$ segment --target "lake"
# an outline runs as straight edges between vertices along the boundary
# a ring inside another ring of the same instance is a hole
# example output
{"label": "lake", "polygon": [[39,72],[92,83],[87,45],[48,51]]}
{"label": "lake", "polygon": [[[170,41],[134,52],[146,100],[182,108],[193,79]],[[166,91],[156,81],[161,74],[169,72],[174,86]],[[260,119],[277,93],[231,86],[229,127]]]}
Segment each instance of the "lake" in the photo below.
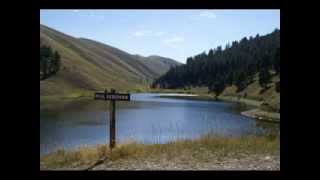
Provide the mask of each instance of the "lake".
{"label": "lake", "polygon": [[[279,124],[263,122],[259,122],[251,118],[246,117],[239,114],[238,105],[234,103],[224,102],[190,100],[163,98],[157,97],[163,94],[149,93],[141,93],[139,94],[131,94],[131,101],[127,102],[123,101],[116,102],[116,137],[117,143],[122,143],[133,140],[142,143],[164,143],[178,139],[189,139],[196,138],[209,133],[221,136],[242,136],[254,134],[258,134],[262,135],[271,131],[280,131]],[[109,137],[109,117],[108,106],[109,102],[84,98],[70,100],[66,99],[58,108],[42,108],[48,105],[44,103],[40,104],[40,155],[54,151],[60,148],[68,149],[78,147],[82,145],[90,145],[108,143]]]}

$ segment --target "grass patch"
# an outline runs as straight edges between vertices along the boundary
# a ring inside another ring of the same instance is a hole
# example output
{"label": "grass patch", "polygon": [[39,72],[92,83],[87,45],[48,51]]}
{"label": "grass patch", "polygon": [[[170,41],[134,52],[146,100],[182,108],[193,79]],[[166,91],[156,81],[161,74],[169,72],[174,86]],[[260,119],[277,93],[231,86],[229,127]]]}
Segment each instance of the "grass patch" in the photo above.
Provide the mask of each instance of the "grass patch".
{"label": "grass patch", "polygon": [[218,97],[220,100],[234,102],[243,103],[247,105],[259,107],[264,102],[257,100],[256,100],[245,98],[239,98],[235,96],[220,96]]}
{"label": "grass patch", "polygon": [[53,95],[40,95],[40,103],[50,102],[54,101],[58,101],[62,99],[74,98],[87,97],[94,97],[94,91],[84,90],[75,90],[69,93]]}
{"label": "grass patch", "polygon": [[164,159],[169,160],[179,160],[200,162],[204,162],[208,161],[212,158],[237,157],[245,156],[253,154],[271,154],[278,153],[280,149],[280,139],[278,136],[274,135],[259,137],[261,136],[250,136],[237,138],[235,137],[218,137],[207,135],[195,140],[180,140],[163,144],[141,144],[133,142],[125,144],[120,144],[110,153],[109,149],[104,145],[100,145],[88,147],[82,147],[76,150],[60,150],[50,154],[41,156],[40,161],[41,167],[44,169],[69,168],[74,167],[84,167],[89,166],[99,159],[107,155],[111,161],[116,162],[120,160],[131,159],[142,159],[146,160],[151,159],[160,161]]}
{"label": "grass patch", "polygon": [[82,99],[93,99],[93,92],[87,91],[76,91],[76,92],[68,94],[60,95],[40,96],[40,110],[63,110],[63,109],[67,104],[71,103],[75,100]]}
{"label": "grass patch", "polygon": [[193,93],[189,90],[179,89],[150,89],[146,90],[146,92],[153,93],[180,93],[187,94],[191,94]]}
{"label": "grass patch", "polygon": [[222,95],[217,98],[219,99],[215,99],[214,95],[210,94],[200,94],[196,96],[170,96],[162,95],[159,97],[168,98],[182,99],[195,100],[212,101],[221,101],[234,102],[246,104],[246,105],[259,107],[264,102],[251,99],[243,98],[238,99],[236,96],[222,96]]}

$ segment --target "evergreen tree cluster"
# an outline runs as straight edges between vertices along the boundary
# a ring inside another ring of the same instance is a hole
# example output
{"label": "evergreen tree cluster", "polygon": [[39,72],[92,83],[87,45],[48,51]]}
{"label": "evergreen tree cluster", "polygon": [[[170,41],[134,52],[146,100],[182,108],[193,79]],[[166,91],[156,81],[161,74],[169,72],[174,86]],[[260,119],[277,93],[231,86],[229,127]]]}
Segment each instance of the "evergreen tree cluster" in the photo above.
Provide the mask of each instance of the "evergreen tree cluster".
{"label": "evergreen tree cluster", "polygon": [[226,86],[236,85],[239,92],[252,83],[255,75],[259,72],[259,83],[263,88],[267,88],[271,77],[270,70],[280,75],[280,30],[276,28],[273,32],[267,35],[263,36],[256,35],[256,37],[244,38],[239,41],[235,41],[230,45],[228,43],[224,49],[220,46],[214,49],[210,49],[208,53],[204,52],[193,57],[187,58],[186,64],[171,68],[166,74],[155,80],[152,86],[154,87],[167,88],[188,88],[192,86],[207,86],[211,92],[215,92],[217,96],[224,90]]}
{"label": "evergreen tree cluster", "polygon": [[56,74],[59,70],[61,65],[61,58],[58,52],[51,49],[51,47],[47,46],[40,46],[40,80],[46,79],[52,75]]}

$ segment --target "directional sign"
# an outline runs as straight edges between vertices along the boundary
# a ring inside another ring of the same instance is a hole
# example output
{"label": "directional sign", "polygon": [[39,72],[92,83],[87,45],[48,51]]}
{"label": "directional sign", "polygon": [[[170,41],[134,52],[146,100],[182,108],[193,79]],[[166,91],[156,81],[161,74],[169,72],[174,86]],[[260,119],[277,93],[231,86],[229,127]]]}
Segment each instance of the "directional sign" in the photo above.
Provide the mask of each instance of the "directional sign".
{"label": "directional sign", "polygon": [[113,89],[110,90],[112,91],[108,93],[106,89],[105,92],[96,92],[94,98],[97,100],[101,100],[110,101],[110,103],[109,108],[110,108],[109,112],[110,128],[109,126],[110,133],[110,137],[109,135],[110,140],[109,141],[109,145],[110,149],[114,148],[115,147],[116,139],[116,125],[115,127],[116,120],[115,116],[116,114],[115,112],[116,106],[115,102],[118,101],[130,101],[130,94],[116,93],[117,92]]}
{"label": "directional sign", "polygon": [[110,100],[123,101],[130,101],[130,94],[118,94],[120,93],[116,94],[112,94],[110,93],[106,95],[106,100]]}
{"label": "directional sign", "polygon": [[108,93],[96,92],[95,95],[95,99],[98,100],[108,100],[123,101],[130,101],[130,94],[116,93]]}
{"label": "directional sign", "polygon": [[105,95],[105,93],[96,92],[95,95],[95,99],[97,100],[101,99],[99,100],[106,100]]}

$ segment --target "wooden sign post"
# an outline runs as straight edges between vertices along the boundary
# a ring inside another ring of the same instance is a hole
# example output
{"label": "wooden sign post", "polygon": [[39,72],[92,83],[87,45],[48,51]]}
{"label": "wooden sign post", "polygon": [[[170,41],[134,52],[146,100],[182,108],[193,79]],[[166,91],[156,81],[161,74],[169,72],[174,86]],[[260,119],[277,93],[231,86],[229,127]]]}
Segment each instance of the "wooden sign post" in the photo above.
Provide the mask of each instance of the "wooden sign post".
{"label": "wooden sign post", "polygon": [[98,92],[95,93],[95,100],[103,100],[107,101],[108,100],[110,101],[109,110],[109,115],[110,125],[109,129],[110,133],[109,138],[109,148],[111,149],[115,147],[116,141],[116,124],[115,112],[116,106],[115,101],[130,101],[130,94],[126,94],[116,93],[117,92],[113,89],[112,88],[110,93],[108,93],[106,89],[104,93]]}

